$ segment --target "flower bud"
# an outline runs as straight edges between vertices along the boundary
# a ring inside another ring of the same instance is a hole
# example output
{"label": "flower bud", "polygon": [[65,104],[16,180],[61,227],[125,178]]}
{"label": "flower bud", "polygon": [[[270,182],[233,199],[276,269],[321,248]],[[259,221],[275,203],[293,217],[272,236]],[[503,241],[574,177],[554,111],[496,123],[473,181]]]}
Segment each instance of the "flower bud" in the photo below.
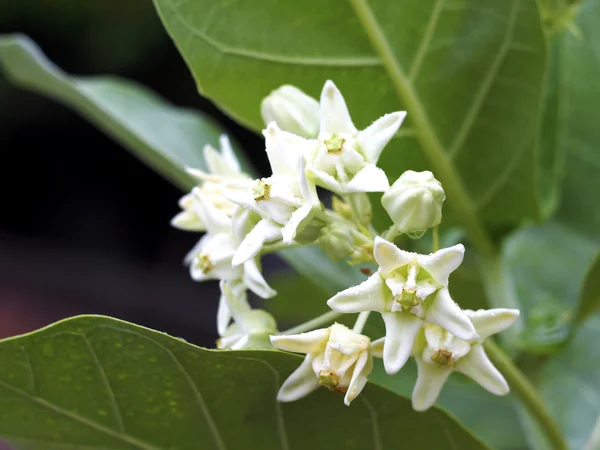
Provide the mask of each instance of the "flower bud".
{"label": "flower bud", "polygon": [[445,199],[445,194],[441,184],[430,171],[417,172],[409,170],[401,175],[398,179],[382,197],[382,204],[394,223],[397,230],[412,237],[419,237],[429,229],[440,224],[442,214],[442,205]]}
{"label": "flower bud", "polygon": [[333,261],[339,261],[351,255],[354,248],[352,235],[347,228],[336,224],[331,224],[321,230],[319,241],[319,244],[324,253]]}
{"label": "flower bud", "polygon": [[299,89],[290,85],[284,85],[279,88],[271,92],[268,96],[264,98],[261,104],[261,114],[265,123],[268,124],[274,121],[283,130],[307,138],[315,138],[319,132],[320,114],[320,108],[317,100],[309,96]]}
{"label": "flower bud", "polygon": [[217,348],[237,350],[246,349],[267,349],[272,348],[270,341],[270,335],[274,335],[278,332],[275,319],[270,314],[263,310],[254,309],[248,311],[236,320],[217,341]]}

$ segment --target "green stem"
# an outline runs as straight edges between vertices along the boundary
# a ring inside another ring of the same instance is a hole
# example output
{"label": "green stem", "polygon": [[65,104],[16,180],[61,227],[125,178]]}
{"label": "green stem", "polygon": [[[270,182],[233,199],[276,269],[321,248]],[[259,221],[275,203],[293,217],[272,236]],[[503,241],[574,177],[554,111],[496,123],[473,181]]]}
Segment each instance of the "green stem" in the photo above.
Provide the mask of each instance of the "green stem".
{"label": "green stem", "polygon": [[404,104],[415,130],[417,138],[427,158],[442,182],[447,195],[450,199],[459,219],[469,235],[471,241],[481,254],[487,255],[494,253],[494,246],[478,217],[475,208],[463,186],[461,181],[456,175],[452,163],[439,139],[411,82],[405,74],[366,0],[350,0],[358,18],[372,45],[378,54],[393,84],[400,101]]}
{"label": "green stem", "polygon": [[343,314],[339,312],[335,311],[330,311],[313,319],[303,323],[297,326],[287,330],[278,334],[287,335],[301,333],[313,330],[323,325],[328,324],[332,322]]}
{"label": "green stem", "polygon": [[262,249],[260,254],[263,255],[280,251],[284,250],[298,247],[302,246],[306,246],[305,244],[301,244],[294,242],[290,244],[286,244],[282,242],[276,242],[276,243],[264,245]]}
{"label": "green stem", "polygon": [[361,333],[369,317],[370,313],[370,311],[364,311],[360,313],[357,319],[353,328],[353,331],[357,333]]}
{"label": "green stem", "polygon": [[484,343],[485,350],[490,358],[507,380],[512,390],[520,399],[532,417],[534,417],[553,449],[558,450],[568,449],[568,444],[561,432],[559,426],[554,419],[549,413],[545,403],[538,393],[536,389],[498,345],[495,344],[491,339],[487,339]]}
{"label": "green stem", "polygon": [[432,231],[433,252],[437,252],[440,248],[439,239],[439,227],[435,226]]}

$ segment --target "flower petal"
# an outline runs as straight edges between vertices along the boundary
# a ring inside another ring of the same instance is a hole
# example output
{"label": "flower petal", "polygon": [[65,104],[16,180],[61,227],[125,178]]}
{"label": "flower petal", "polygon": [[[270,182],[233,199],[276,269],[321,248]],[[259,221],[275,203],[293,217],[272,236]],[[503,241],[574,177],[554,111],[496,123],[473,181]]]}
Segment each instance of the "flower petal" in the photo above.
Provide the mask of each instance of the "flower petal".
{"label": "flower petal", "polygon": [[418,259],[420,266],[429,272],[429,273],[436,282],[443,286],[448,286],[448,278],[450,274],[459,267],[463,260],[465,248],[462,244],[457,244],[457,245],[447,248],[442,249],[430,255],[419,255]]}
{"label": "flower petal", "polygon": [[205,247],[208,242],[211,238],[211,236],[209,233],[205,233],[194,246],[186,255],[184,258],[184,264],[190,264],[198,253]]}
{"label": "flower petal", "polygon": [[307,354],[316,352],[325,346],[330,334],[330,328],[323,328],[304,333],[293,335],[274,335],[270,337],[271,342],[276,348],[290,352],[303,353]]}
{"label": "flower petal", "polygon": [[309,176],[309,179],[314,181],[318,185],[333,192],[341,195],[346,193],[345,186],[344,186],[332,176],[323,171],[316,169],[313,167],[308,167],[306,170],[307,175]]}
{"label": "flower petal", "polygon": [[471,378],[479,384],[485,389],[495,395],[506,395],[509,391],[509,387],[506,381],[502,375],[491,362],[485,352],[482,345],[474,345],[469,353],[458,361],[455,367],[456,370]]}
{"label": "flower petal", "polygon": [[438,397],[445,382],[453,369],[438,366],[434,364],[428,363],[417,357],[416,360],[418,372],[417,380],[412,393],[412,407],[417,411],[424,411],[430,408],[434,404]]}
{"label": "flower petal", "polygon": [[248,233],[241,243],[234,256],[232,262],[233,268],[245,262],[258,254],[261,250],[264,244],[281,238],[281,227],[275,223],[267,219],[263,219]]}
{"label": "flower petal", "polygon": [[313,358],[311,356],[307,356],[302,363],[286,380],[281,387],[277,395],[277,400],[281,402],[290,402],[295,401],[311,393],[319,387],[318,379],[315,374],[312,367],[312,362]]}
{"label": "flower petal", "polygon": [[383,358],[383,350],[385,341],[385,337],[383,337],[371,342],[371,346],[370,346],[373,357],[382,358]]}
{"label": "flower petal", "polygon": [[356,362],[348,388],[343,402],[348,406],[350,406],[351,401],[355,399],[361,392],[367,383],[369,374],[371,373],[373,366],[372,357],[368,351],[363,351]]}
{"label": "flower petal", "polygon": [[370,277],[359,285],[351,287],[337,294],[327,301],[328,306],[336,311],[344,313],[353,313],[365,311],[370,311],[385,312],[386,302],[391,294],[386,286],[383,279],[379,273],[375,273]]}
{"label": "flower petal", "polygon": [[263,132],[265,139],[266,151],[273,174],[288,174],[295,173],[297,167],[296,162],[298,158],[302,153],[301,149],[303,144],[309,141],[293,134],[284,131],[279,128],[275,122],[271,122]]}
{"label": "flower petal", "polygon": [[290,218],[281,231],[283,242],[286,244],[291,244],[295,238],[297,232],[301,224],[309,215],[313,209],[313,205],[309,204],[305,204],[293,212]]}
{"label": "flower petal", "polygon": [[357,140],[360,147],[367,161],[372,163],[376,163],[383,149],[393,137],[402,123],[406,116],[406,111],[402,111],[384,115],[366,129],[358,133]]}
{"label": "flower petal", "polygon": [[241,167],[239,162],[234,152],[227,134],[223,134],[219,137],[219,141],[221,150],[221,154],[229,170],[229,174],[241,174]]}
{"label": "flower petal", "polygon": [[321,93],[320,102],[321,112],[320,133],[337,134],[341,133],[356,134],[357,130],[354,125],[351,118],[345,101],[341,93],[332,81],[328,80],[325,84]]}
{"label": "flower petal", "polygon": [[347,192],[385,192],[389,187],[389,182],[384,171],[373,164],[366,164],[352,179],[347,186]]}
{"label": "flower petal", "polygon": [[278,293],[268,285],[258,267],[258,265],[254,258],[252,258],[244,263],[244,270],[243,281],[248,288],[257,295],[262,298],[270,298],[276,295]]}
{"label": "flower petal", "polygon": [[386,333],[383,356],[385,369],[388,374],[392,375],[398,372],[404,365],[410,356],[415,340],[417,334],[423,323],[417,316],[407,312],[389,312],[382,314],[385,323]]}
{"label": "flower petal", "polygon": [[425,317],[427,322],[438,325],[460,339],[470,341],[480,339],[470,319],[453,300],[450,296],[448,288],[442,288],[437,293],[428,308]]}
{"label": "flower petal", "polygon": [[374,249],[373,253],[375,259],[383,273],[389,273],[400,267],[405,265],[412,261],[416,258],[416,254],[402,250],[392,243],[380,237],[376,237],[374,241]]}
{"label": "flower petal", "polygon": [[219,335],[223,336],[229,325],[231,321],[232,317],[231,312],[228,306],[225,294],[222,292],[220,297],[217,314],[217,330]]}
{"label": "flower petal", "polygon": [[179,213],[174,217],[172,219],[170,223],[173,227],[186,231],[205,231],[205,227],[198,215],[194,211],[184,210]]}
{"label": "flower petal", "polygon": [[508,328],[518,319],[520,313],[517,309],[495,308],[497,309],[475,311],[469,310],[464,311],[473,324],[481,339],[483,339],[500,332]]}

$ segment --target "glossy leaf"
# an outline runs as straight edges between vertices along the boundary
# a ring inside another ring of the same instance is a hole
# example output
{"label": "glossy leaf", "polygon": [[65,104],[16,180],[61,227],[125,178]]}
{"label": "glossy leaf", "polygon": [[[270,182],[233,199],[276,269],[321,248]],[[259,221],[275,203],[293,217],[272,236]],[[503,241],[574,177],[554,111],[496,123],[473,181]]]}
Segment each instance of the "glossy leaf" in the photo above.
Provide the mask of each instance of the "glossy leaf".
{"label": "glossy leaf", "polygon": [[0,342],[0,435],[19,449],[51,450],[67,448],[138,449],[152,450],[165,449],[195,450],[244,449],[256,444],[262,449],[396,449],[400,438],[407,448],[440,448],[446,446],[463,449],[482,450],[486,448],[445,412],[435,409],[423,414],[412,411],[409,401],[381,387],[370,385],[350,407],[344,406],[341,396],[323,389],[295,403],[281,404],[274,399],[280,384],[301,361],[298,356],[272,351],[221,352],[202,349],[168,335],[106,317],[83,316],[63,321],[34,333]]}
{"label": "glossy leaf", "polygon": [[18,86],[41,93],[75,109],[103,131],[110,135],[152,168],[182,188],[188,189],[196,183],[184,170],[185,166],[205,168],[201,149],[207,143],[218,144],[218,136],[224,131],[209,118],[195,111],[177,108],[169,104],[155,94],[133,82],[112,77],[73,77],[66,74],[53,64],[29,38],[19,35],[0,36],[0,67],[7,77]]}
{"label": "glossy leaf", "polygon": [[600,192],[600,178],[596,175],[600,165],[600,153],[598,149],[600,134],[595,118],[597,106],[600,102],[600,48],[598,44],[600,36],[597,24],[600,19],[600,5],[593,1],[585,1],[575,24],[583,36],[579,38],[566,31],[554,37],[553,46],[555,50],[547,87],[548,96],[554,98],[557,116],[546,130],[546,144],[551,147],[551,140],[565,159],[557,162],[557,170],[564,173],[562,194],[558,210],[551,221],[543,225],[526,227],[513,234],[505,244],[505,261],[513,273],[527,327],[522,344],[529,350],[544,352],[554,350],[571,336],[575,324],[597,308],[600,301],[600,284],[598,280],[598,259],[600,255],[600,204],[593,193]]}
{"label": "glossy leaf", "polygon": [[451,221],[452,205],[473,210],[489,222],[513,223],[525,217],[537,217],[539,213],[537,169],[538,163],[534,142],[539,113],[545,58],[545,47],[535,0],[494,0],[445,2],[440,0],[414,1],[371,0],[369,4],[383,37],[393,50],[396,62],[403,74],[403,89],[415,97],[411,100],[397,97],[389,75],[368,40],[349,2],[341,0],[290,2],[271,0],[256,2],[231,1],[216,4],[208,0],[185,2],[173,0],[154,0],[160,16],[195,77],[200,91],[238,121],[256,130],[262,127],[259,111],[260,99],[282,84],[294,84],[316,97],[326,79],[333,79],[345,95],[357,126],[363,128],[385,113],[408,108],[408,121],[383,154],[381,163],[392,181],[408,168],[416,170],[432,167],[432,160],[426,161],[416,137],[422,124],[412,123],[416,111],[421,111],[427,126],[439,143],[433,167],[445,166],[442,183],[451,178],[467,193],[464,199],[449,198],[445,223]]}
{"label": "glossy leaf", "polygon": [[[493,396],[471,380],[458,373],[453,373],[445,384],[437,403],[460,419],[475,434],[482,439],[491,447],[497,450],[513,450],[526,448],[526,441],[523,428],[519,422],[516,411],[515,404],[516,400],[512,394],[506,397]],[[386,374],[382,364],[376,364],[371,380],[375,383],[407,397],[411,395],[417,376],[416,364],[412,358],[397,375],[391,376]]]}

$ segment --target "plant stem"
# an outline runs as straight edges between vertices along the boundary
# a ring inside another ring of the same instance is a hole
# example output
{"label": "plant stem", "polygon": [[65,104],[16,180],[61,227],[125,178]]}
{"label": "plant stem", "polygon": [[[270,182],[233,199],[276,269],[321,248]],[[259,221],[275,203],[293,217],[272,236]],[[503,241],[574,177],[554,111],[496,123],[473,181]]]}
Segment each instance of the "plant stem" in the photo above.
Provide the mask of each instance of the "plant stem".
{"label": "plant stem", "polygon": [[434,252],[438,251],[440,247],[439,244],[439,227],[437,226],[435,226],[432,231],[433,251]]}
{"label": "plant stem", "polygon": [[559,426],[550,414],[544,401],[540,396],[536,389],[501,348],[490,339],[487,339],[484,343],[485,350],[490,358],[507,380],[511,388],[519,398],[531,415],[537,422],[547,439],[553,449],[558,450],[564,450],[568,449],[568,444],[561,432]]}
{"label": "plant stem", "polygon": [[402,68],[366,0],[351,0],[352,5],[359,20],[373,47],[378,54],[388,74],[400,101],[405,107],[414,126],[417,138],[427,158],[442,182],[447,195],[452,201],[452,205],[468,234],[471,241],[481,254],[487,255],[494,253],[494,246],[486,231],[478,217],[475,209],[460,179],[456,175],[452,163],[439,139],[411,82],[405,74]]}
{"label": "plant stem", "polygon": [[262,249],[260,254],[263,255],[280,251],[284,250],[298,247],[303,246],[307,246],[294,242],[290,244],[286,244],[282,242],[277,242],[272,244],[266,244]]}
{"label": "plant stem", "polygon": [[330,311],[313,319],[303,323],[297,326],[287,330],[278,334],[284,335],[295,334],[313,330],[322,325],[327,324],[333,321],[344,314],[336,311]]}
{"label": "plant stem", "polygon": [[370,311],[364,311],[360,313],[357,319],[353,328],[353,331],[357,333],[361,333],[367,321],[370,314]]}

